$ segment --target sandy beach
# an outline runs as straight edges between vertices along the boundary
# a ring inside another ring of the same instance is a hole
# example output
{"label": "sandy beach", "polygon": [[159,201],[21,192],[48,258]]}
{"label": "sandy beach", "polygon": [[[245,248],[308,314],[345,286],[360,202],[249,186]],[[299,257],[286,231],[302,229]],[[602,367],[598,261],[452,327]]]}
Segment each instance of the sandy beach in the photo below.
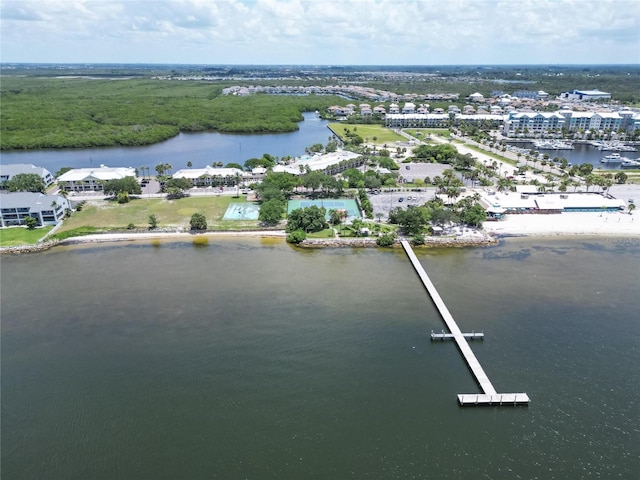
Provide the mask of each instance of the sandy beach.
{"label": "sandy beach", "polygon": [[499,236],[566,236],[583,235],[606,236],[640,236],[640,221],[635,213],[631,215],[623,212],[607,213],[590,212],[586,213],[566,213],[550,215],[523,214],[519,215],[507,215],[504,220],[493,222],[485,222],[484,229],[487,233]]}

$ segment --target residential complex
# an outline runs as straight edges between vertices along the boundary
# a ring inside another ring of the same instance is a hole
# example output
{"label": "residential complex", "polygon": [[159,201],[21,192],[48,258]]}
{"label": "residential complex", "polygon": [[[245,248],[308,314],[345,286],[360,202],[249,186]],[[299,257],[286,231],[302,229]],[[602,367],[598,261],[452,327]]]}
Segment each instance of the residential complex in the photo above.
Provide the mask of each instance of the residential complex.
{"label": "residential complex", "polygon": [[54,183],[54,177],[48,170],[42,167],[38,167],[32,164],[10,164],[4,165],[0,164],[0,189],[5,189],[4,184],[18,174],[35,174],[41,177],[46,187],[48,187]]}
{"label": "residential complex", "polygon": [[27,217],[35,218],[38,222],[38,226],[49,225],[56,225],[63,217],[66,210],[71,208],[69,202],[65,197],[58,195],[48,195],[39,193],[22,192],[2,194],[0,198],[1,202],[1,227],[24,225]]}
{"label": "residential complex", "polygon": [[128,167],[107,167],[101,164],[99,168],[82,168],[69,170],[58,178],[58,184],[62,190],[73,192],[103,191],[103,182],[109,180],[122,179],[126,177],[136,177],[136,169]]}
{"label": "residential complex", "polygon": [[503,134],[508,137],[521,136],[526,136],[544,133],[562,132],[566,133],[573,132],[584,132],[588,130],[593,132],[604,131],[614,132],[625,131],[630,133],[640,130],[640,114],[635,114],[628,109],[615,112],[585,112],[569,110],[560,110],[556,112],[512,112],[504,117]]}
{"label": "residential complex", "polygon": [[202,168],[191,168],[178,170],[172,177],[189,179],[196,187],[227,186],[234,186],[239,183],[250,183],[255,178],[251,173],[235,168],[214,168],[210,166]]}

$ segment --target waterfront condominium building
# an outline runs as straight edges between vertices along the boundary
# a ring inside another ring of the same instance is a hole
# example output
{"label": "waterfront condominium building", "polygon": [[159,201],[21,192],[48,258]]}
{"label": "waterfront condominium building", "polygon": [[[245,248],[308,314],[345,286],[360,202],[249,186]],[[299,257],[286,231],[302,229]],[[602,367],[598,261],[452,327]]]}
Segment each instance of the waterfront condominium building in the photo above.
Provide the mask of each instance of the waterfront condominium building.
{"label": "waterfront condominium building", "polygon": [[12,179],[15,175],[22,174],[35,174],[41,177],[46,187],[48,187],[54,182],[54,178],[48,170],[42,167],[38,167],[32,164],[8,164],[4,165],[0,164],[0,189],[3,189],[4,183]]}
{"label": "waterfront condominium building", "polygon": [[61,189],[72,192],[103,191],[103,182],[128,177],[136,177],[136,169],[128,167],[107,167],[101,164],[99,168],[82,168],[69,170],[58,178],[58,183]]}
{"label": "waterfront condominium building", "polygon": [[508,137],[514,137],[520,135],[528,136],[531,135],[547,133],[556,131],[559,132],[565,127],[566,117],[557,112],[510,112],[505,119],[503,127],[503,134]]}
{"label": "waterfront condominium building", "polygon": [[1,209],[1,227],[24,225],[27,217],[35,218],[38,222],[38,226],[49,225],[56,225],[63,217],[66,210],[70,208],[70,203],[65,197],[58,195],[48,195],[40,193],[24,192],[18,192],[14,193],[8,193],[0,195]]}

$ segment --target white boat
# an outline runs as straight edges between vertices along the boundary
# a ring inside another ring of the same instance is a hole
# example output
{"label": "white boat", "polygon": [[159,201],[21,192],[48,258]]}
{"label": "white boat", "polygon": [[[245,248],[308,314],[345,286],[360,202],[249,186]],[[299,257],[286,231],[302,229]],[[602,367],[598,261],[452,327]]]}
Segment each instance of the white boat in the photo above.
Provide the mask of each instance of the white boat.
{"label": "white boat", "polygon": [[625,158],[621,163],[621,167],[624,168],[640,168],[640,159],[633,160],[631,159]]}
{"label": "white boat", "polygon": [[559,141],[538,141],[534,143],[534,148],[542,150],[572,150],[575,148],[571,144]]}
{"label": "white boat", "polygon": [[[602,142],[597,146],[598,150],[605,151],[621,151],[630,152],[637,151],[634,147],[623,144],[617,140],[612,142]],[[596,146],[594,141],[592,145]]]}
{"label": "white boat", "polygon": [[613,153],[608,155],[601,159],[601,163],[620,163],[623,161],[623,157],[621,157],[619,153]]}

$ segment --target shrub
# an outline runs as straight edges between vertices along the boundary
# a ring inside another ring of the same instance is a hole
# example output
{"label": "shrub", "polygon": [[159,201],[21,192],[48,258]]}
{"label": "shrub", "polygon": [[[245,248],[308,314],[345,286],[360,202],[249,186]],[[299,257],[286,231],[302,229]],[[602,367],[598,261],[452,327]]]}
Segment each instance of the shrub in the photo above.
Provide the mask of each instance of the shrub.
{"label": "shrub", "polygon": [[298,244],[302,242],[306,239],[306,234],[304,231],[300,230],[296,230],[291,232],[287,235],[286,241],[289,243]]}
{"label": "shrub", "polygon": [[378,246],[385,247],[389,247],[393,245],[395,241],[395,235],[393,234],[385,234],[380,236],[376,239],[376,243]]}
{"label": "shrub", "polygon": [[34,230],[36,227],[38,223],[38,222],[35,218],[31,217],[26,217],[24,220],[24,224],[25,224],[28,230]]}
{"label": "shrub", "polygon": [[204,215],[200,213],[194,213],[191,217],[190,223],[191,229],[192,230],[194,230],[203,231],[207,229],[207,224],[206,219]]}
{"label": "shrub", "polygon": [[424,235],[420,234],[415,234],[411,239],[411,243],[414,245],[424,245],[425,243],[425,239]]}
{"label": "shrub", "polygon": [[134,224],[133,223],[129,223],[126,228],[129,230],[132,230],[136,228]]}

